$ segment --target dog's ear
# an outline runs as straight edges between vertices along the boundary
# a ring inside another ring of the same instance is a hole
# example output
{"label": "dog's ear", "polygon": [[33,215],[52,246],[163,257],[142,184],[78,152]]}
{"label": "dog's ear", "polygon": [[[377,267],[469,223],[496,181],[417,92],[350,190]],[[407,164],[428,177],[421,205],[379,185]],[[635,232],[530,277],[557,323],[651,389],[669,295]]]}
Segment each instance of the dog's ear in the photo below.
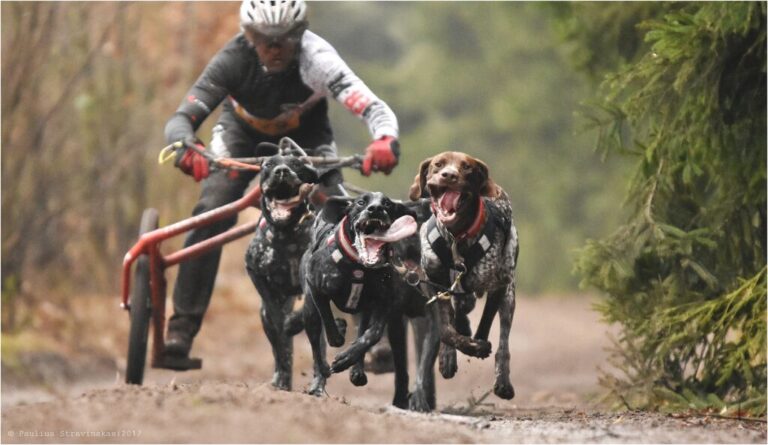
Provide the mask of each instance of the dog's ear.
{"label": "dog's ear", "polygon": [[473,170],[471,174],[471,182],[481,196],[484,196],[492,198],[498,198],[501,194],[501,190],[490,177],[488,167],[484,162],[474,158],[474,163]]}
{"label": "dog's ear", "polygon": [[428,220],[432,216],[431,207],[430,208],[431,201],[427,198],[422,198],[416,201],[402,202],[409,210],[415,214],[415,218],[417,222],[422,223]]}
{"label": "dog's ear", "polygon": [[314,184],[318,183],[320,181],[318,171],[314,167],[309,164],[304,164],[298,173],[299,178],[305,183],[309,183]]}
{"label": "dog's ear", "polygon": [[337,196],[331,196],[326,200],[321,213],[323,219],[332,224],[338,224],[347,213],[351,207],[353,201],[353,197]]}
{"label": "dog's ear", "polygon": [[417,175],[415,176],[413,184],[410,187],[409,193],[409,197],[412,201],[416,201],[421,198],[426,196],[426,188],[427,174],[430,164],[432,157],[431,157],[424,160],[420,165]]}
{"label": "dog's ear", "polygon": [[339,169],[322,169],[322,168],[318,170],[318,182],[329,188],[333,187],[339,184],[343,183],[343,178]]}
{"label": "dog's ear", "polygon": [[256,153],[261,157],[265,157],[277,155],[280,151],[280,147],[275,144],[268,142],[260,142],[256,147]]}
{"label": "dog's ear", "polygon": [[413,207],[413,203],[404,203],[398,200],[393,200],[393,212],[394,219],[396,219],[406,215],[412,216],[415,220],[418,220],[418,214]]}

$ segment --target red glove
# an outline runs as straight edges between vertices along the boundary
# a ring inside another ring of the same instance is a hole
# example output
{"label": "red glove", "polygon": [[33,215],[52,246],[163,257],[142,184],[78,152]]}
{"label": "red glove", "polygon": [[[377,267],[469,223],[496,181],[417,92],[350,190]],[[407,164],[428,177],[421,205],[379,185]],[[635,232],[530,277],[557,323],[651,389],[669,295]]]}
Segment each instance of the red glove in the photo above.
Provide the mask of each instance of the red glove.
{"label": "red glove", "polygon": [[361,173],[365,176],[370,176],[372,171],[381,171],[388,175],[398,163],[398,159],[400,154],[399,144],[398,140],[391,136],[385,136],[372,142],[366,149],[366,155],[363,161]]}
{"label": "red glove", "polygon": [[209,176],[209,162],[204,156],[197,151],[191,148],[193,146],[200,150],[204,150],[206,148],[198,141],[194,142],[194,146],[189,141],[185,141],[185,146],[177,150],[177,160],[175,164],[182,172],[193,177],[196,182],[199,182]]}

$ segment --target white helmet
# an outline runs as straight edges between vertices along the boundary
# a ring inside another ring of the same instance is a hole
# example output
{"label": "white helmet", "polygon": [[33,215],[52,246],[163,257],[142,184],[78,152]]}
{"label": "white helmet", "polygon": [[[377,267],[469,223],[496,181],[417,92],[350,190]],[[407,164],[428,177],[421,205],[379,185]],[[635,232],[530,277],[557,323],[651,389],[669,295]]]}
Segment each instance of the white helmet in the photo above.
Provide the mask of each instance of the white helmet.
{"label": "white helmet", "polygon": [[300,26],[306,26],[306,4],[304,0],[244,0],[241,5],[240,12],[240,23],[243,28],[247,27],[270,36],[277,36],[291,31]]}

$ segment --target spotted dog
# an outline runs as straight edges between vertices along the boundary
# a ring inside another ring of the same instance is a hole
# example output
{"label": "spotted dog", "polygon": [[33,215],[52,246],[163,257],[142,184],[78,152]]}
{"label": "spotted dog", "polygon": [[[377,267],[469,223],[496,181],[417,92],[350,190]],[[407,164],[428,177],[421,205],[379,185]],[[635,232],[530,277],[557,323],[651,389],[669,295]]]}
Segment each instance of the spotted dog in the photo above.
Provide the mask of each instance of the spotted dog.
{"label": "spotted dog", "polygon": [[[438,303],[441,346],[440,355],[440,372],[446,378],[452,378],[457,371],[456,348],[469,356],[484,358],[490,355],[492,347],[488,339],[490,329],[497,312],[500,320],[500,337],[495,359],[495,376],[494,393],[502,399],[514,398],[514,390],[509,377],[509,337],[515,306],[515,284],[518,249],[518,236],[513,222],[511,205],[507,194],[490,179],[487,164],[461,152],[444,152],[423,161],[410,189],[410,199],[415,200],[425,196],[430,197],[433,216],[421,227],[420,234],[422,253],[421,264],[428,279],[435,284],[433,291]],[[479,324],[473,337],[467,314],[474,308],[477,298],[482,298],[485,293],[487,298]]]}
{"label": "spotted dog", "polygon": [[[328,199],[313,228],[312,246],[302,258],[301,272],[306,300],[303,311],[304,325],[311,344],[316,367],[327,372],[339,373],[351,367],[350,378],[354,385],[363,386],[367,381],[363,368],[363,355],[380,340],[386,327],[392,349],[395,368],[395,386],[394,405],[403,408],[408,407],[408,382],[406,340],[404,316],[417,317],[424,315],[425,297],[405,283],[392,264],[393,244],[414,236],[418,229],[415,212],[402,203],[392,201],[381,193],[366,193],[356,198],[332,197]],[[330,346],[341,347],[346,339],[338,329],[331,312],[331,301],[342,312],[360,315],[357,339],[345,350],[339,353],[329,367],[325,359],[324,343],[320,341],[323,328]],[[426,388],[419,390],[434,399],[434,384],[421,374],[417,379],[417,385],[426,384]],[[321,388],[316,388],[315,394],[322,395]],[[432,369],[420,368],[425,373]]]}
{"label": "spotted dog", "polygon": [[295,156],[278,154],[267,159],[262,165],[260,176],[260,186],[262,190],[260,205],[262,212],[258,226],[245,255],[246,269],[262,300],[260,313],[263,327],[272,347],[275,364],[272,385],[282,390],[291,390],[292,384],[293,340],[283,329],[284,320],[291,312],[295,301],[302,291],[299,276],[300,258],[309,245],[312,219],[305,199],[320,178],[314,168],[302,162]]}

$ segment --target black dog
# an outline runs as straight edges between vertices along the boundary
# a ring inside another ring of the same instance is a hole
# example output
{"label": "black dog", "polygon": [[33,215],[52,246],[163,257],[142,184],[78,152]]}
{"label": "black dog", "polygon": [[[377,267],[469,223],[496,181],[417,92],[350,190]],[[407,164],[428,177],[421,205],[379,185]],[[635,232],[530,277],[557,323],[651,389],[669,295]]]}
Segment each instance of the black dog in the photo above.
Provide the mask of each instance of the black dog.
{"label": "black dog", "polygon": [[[440,286],[438,295],[440,330],[443,346],[440,355],[440,372],[448,379],[457,372],[456,349],[472,356],[484,358],[491,353],[491,345],[487,336],[497,313],[500,321],[500,337],[496,357],[494,393],[502,399],[514,398],[514,390],[509,377],[509,337],[515,306],[516,271],[518,251],[518,238],[512,217],[512,211],[508,196],[489,176],[488,167],[481,161],[461,152],[444,152],[422,162],[410,191],[410,199],[417,200],[426,194],[431,199],[434,216],[421,228],[422,265],[428,278]],[[488,296],[479,325],[473,338],[467,314],[473,309],[477,298],[481,298],[486,292]]]}
{"label": "black dog", "polygon": [[[312,346],[316,369],[337,373],[351,367],[350,378],[354,385],[363,385],[368,381],[362,368],[365,351],[378,342],[387,326],[395,365],[395,392],[393,404],[404,409],[408,404],[408,381],[404,316],[417,317],[424,315],[425,297],[405,283],[392,264],[393,244],[409,237],[414,238],[417,230],[416,213],[401,203],[392,201],[380,193],[367,193],[355,198],[331,197],[326,203],[313,228],[312,245],[302,259],[301,269],[304,292],[307,298],[303,312],[303,321]],[[337,355],[332,364],[328,367],[321,335],[325,328],[328,343],[335,347],[343,345],[344,337],[337,327],[331,311],[331,300],[343,312],[361,315],[357,339],[349,348]],[[434,404],[434,385],[429,378],[420,375],[417,381],[417,390]]]}
{"label": "black dog", "polygon": [[285,317],[291,313],[295,301],[302,292],[299,276],[300,259],[310,243],[310,231],[313,219],[305,199],[312,189],[312,185],[320,180],[315,169],[291,155],[274,155],[261,164],[260,185],[262,190],[261,207],[262,213],[259,225],[245,255],[246,269],[262,300],[261,317],[264,330],[271,344],[275,363],[275,371],[271,385],[284,390],[291,390],[292,384],[293,339],[283,329]]}

